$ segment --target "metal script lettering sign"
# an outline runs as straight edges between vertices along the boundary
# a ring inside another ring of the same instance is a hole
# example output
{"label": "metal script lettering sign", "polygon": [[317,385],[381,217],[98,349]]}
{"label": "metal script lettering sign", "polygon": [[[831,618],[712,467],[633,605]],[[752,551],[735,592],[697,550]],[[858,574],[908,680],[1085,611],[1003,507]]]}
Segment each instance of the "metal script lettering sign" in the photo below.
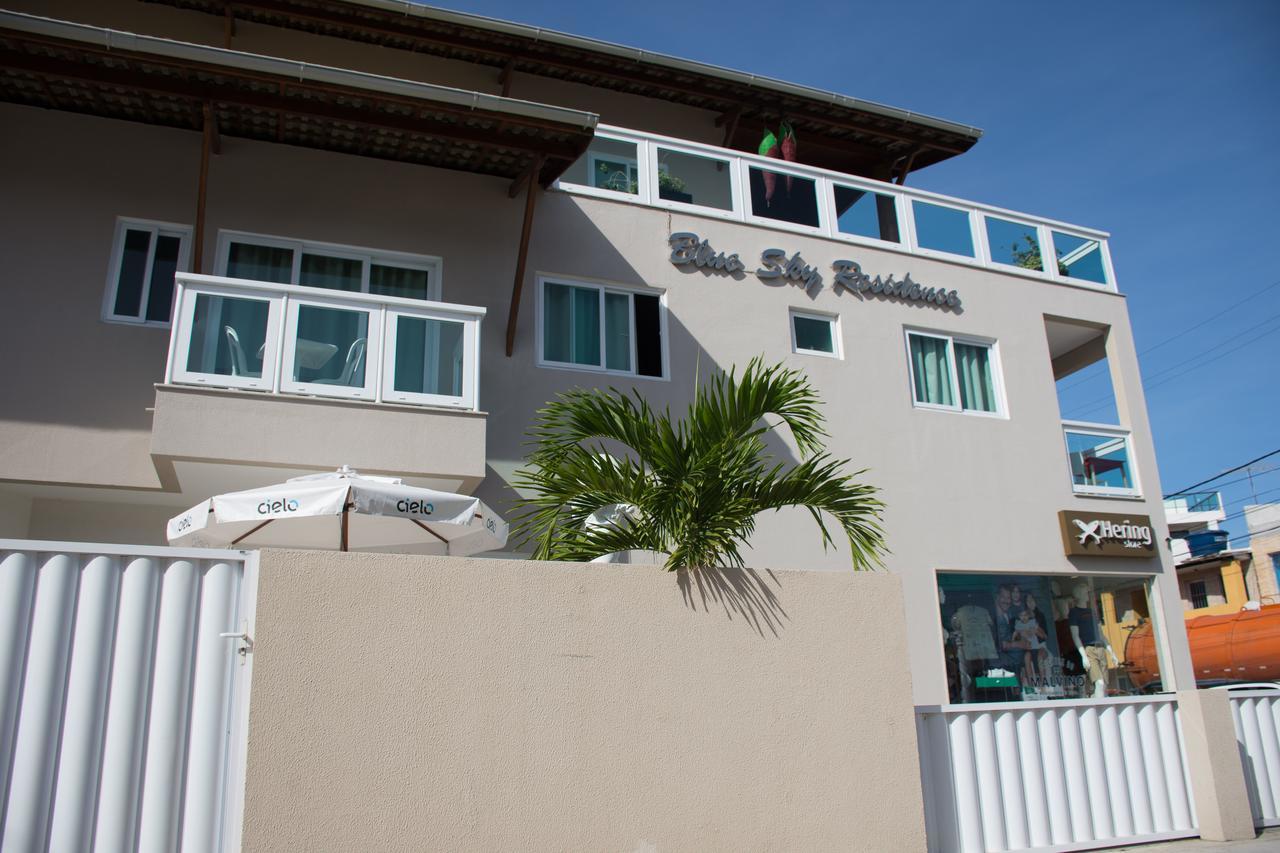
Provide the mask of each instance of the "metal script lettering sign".
{"label": "metal script lettering sign", "polygon": [[[923,286],[913,280],[908,272],[900,281],[890,274],[886,280],[877,274],[874,278],[864,273],[855,261],[840,259],[830,265],[834,273],[833,286],[837,293],[851,292],[865,299],[870,294],[911,301],[957,310],[961,307],[961,299],[956,290]],[[677,232],[669,235],[670,260],[673,265],[694,267],[736,275],[745,271],[746,267],[737,253],[717,252],[708,241],[691,232]],[[808,265],[797,251],[789,256],[785,250],[769,247],[762,252],[760,266],[755,271],[756,276],[766,284],[789,283],[802,287],[807,293],[823,288],[823,276],[817,268]]]}
{"label": "metal script lettering sign", "polygon": [[1061,511],[1058,516],[1066,555],[1108,556],[1148,558],[1156,554],[1154,533],[1149,516],[1069,511]]}

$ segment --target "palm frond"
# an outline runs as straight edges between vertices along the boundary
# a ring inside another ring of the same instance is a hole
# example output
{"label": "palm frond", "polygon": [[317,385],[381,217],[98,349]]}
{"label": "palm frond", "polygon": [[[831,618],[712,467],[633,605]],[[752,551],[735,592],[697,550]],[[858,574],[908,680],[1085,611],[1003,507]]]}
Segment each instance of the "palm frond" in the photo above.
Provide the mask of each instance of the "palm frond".
{"label": "palm frond", "polygon": [[[821,449],[826,435],[819,396],[801,373],[778,365],[768,366],[756,357],[738,377],[735,371],[718,374],[697,389],[684,421],[673,422],[669,411],[656,412],[638,393],[575,389],[542,408],[529,434],[533,448],[515,485],[533,494],[521,504],[515,527],[517,541],[534,544],[535,558],[586,561],[615,551],[642,550],[667,553],[666,569],[743,565],[742,547],[751,540],[759,513],[789,506],[805,506],[816,521],[824,547],[834,543],[826,519],[835,519],[847,540],[856,570],[877,566],[884,552],[878,490],[855,479],[866,472],[843,473],[849,463],[832,458]],[[784,423],[791,432],[801,458],[789,467],[768,457],[764,435]],[[595,512],[614,505],[632,508],[634,522],[617,525],[587,524]],[[626,448],[622,457],[610,455],[605,448],[611,441]]]}

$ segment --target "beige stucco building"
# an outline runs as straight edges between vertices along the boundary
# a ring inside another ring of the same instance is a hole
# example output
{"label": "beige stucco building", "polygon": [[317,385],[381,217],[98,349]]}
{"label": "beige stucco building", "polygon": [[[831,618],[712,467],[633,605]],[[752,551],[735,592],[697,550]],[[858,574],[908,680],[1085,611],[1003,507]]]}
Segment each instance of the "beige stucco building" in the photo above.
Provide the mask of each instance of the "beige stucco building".
{"label": "beige stucco building", "polygon": [[[903,584],[911,694],[916,706],[1118,697],[1137,692],[1124,667],[1128,633],[1153,624],[1165,689],[1194,687],[1129,317],[1102,232],[919,190],[915,171],[971,148],[981,133],[968,126],[711,67],[499,22],[374,0],[288,3],[152,2],[85,3],[59,0],[0,14],[4,265],[0,335],[14,359],[0,381],[0,537],[163,545],[166,519],[207,496],[341,465],[477,496],[509,512],[528,425],[542,403],[576,386],[634,389],[656,406],[683,407],[697,376],[762,357],[804,371],[825,399],[832,455],[850,459],[881,492],[889,554],[884,567]],[[806,512],[762,517],[746,559],[753,568],[848,571],[848,554],[824,548]],[[1105,358],[1118,405],[1115,424],[1063,423],[1054,382]],[[755,156],[761,131],[785,118],[797,129],[801,156],[793,163]],[[774,449],[784,461],[795,457],[784,436]]]}

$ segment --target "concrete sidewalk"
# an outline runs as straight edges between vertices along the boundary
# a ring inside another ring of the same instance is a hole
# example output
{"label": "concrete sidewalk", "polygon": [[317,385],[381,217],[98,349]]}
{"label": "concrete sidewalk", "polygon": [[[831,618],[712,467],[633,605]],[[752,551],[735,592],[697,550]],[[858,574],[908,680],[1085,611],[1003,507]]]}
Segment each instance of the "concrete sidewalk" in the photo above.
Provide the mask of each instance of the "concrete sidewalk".
{"label": "concrete sidewalk", "polygon": [[1195,853],[1275,853],[1280,850],[1280,828],[1269,828],[1254,839],[1229,842],[1216,842],[1192,839],[1115,848],[1121,851],[1133,851],[1133,853]]}

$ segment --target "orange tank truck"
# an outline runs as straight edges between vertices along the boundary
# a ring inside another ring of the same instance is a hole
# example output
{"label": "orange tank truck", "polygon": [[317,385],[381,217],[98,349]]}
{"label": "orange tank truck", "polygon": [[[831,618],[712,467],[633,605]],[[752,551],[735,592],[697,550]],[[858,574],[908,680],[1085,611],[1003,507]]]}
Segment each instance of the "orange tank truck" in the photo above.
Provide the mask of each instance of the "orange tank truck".
{"label": "orange tank truck", "polygon": [[[1185,622],[1196,681],[1270,681],[1280,679],[1280,603],[1227,615],[1198,617]],[[1125,661],[1132,683],[1140,689],[1160,678],[1159,668],[1151,624],[1147,622],[1132,632],[1125,646]]]}

